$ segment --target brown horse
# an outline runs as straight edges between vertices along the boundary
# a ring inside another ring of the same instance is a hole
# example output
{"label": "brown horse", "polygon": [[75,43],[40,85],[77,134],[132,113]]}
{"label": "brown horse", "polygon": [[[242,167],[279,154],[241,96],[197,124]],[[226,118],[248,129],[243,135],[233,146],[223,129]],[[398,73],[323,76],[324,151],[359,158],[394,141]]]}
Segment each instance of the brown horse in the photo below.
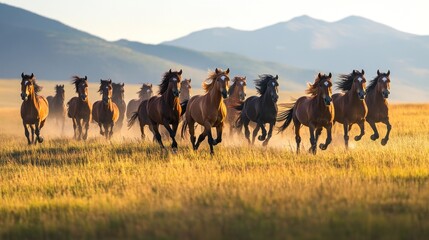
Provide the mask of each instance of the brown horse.
{"label": "brown horse", "polygon": [[112,101],[113,89],[112,84],[112,80],[111,79],[107,80],[100,80],[100,87],[98,91],[102,96],[102,101],[97,101],[93,104],[92,111],[92,117],[95,122],[98,123],[100,130],[100,134],[108,139],[112,138],[113,132],[113,128],[119,117],[119,110],[116,104]]}
{"label": "brown horse", "polygon": [[137,118],[139,119],[142,136],[144,138],[144,126],[148,124],[152,132],[153,131],[155,138],[162,148],[165,149],[159,131],[159,125],[163,125],[167,130],[172,140],[172,147],[174,151],[177,150],[177,144],[175,137],[181,114],[185,113],[187,101],[181,104],[179,101],[180,87],[182,70],[172,72],[171,69],[163,75],[163,78],[159,86],[159,95],[144,101],[140,104],[138,111],[134,113],[128,123],[128,127],[131,128]]}
{"label": "brown horse", "polygon": [[128,120],[130,119],[134,112],[136,112],[138,109],[140,104],[145,100],[147,100],[152,97],[153,93],[152,86],[152,84],[146,83],[144,83],[140,89],[140,90],[141,91],[137,92],[139,97],[138,99],[134,99],[130,100],[127,106],[126,111],[126,115]]}
{"label": "brown horse", "polygon": [[55,88],[55,92],[56,92],[55,96],[49,96],[48,95],[47,100],[49,104],[49,118],[51,119],[55,119],[58,126],[58,123],[62,124],[61,125],[61,132],[64,132],[64,128],[66,115],[65,98],[65,94],[64,85],[56,85]]}
{"label": "brown horse", "polygon": [[[278,96],[278,75],[274,76],[267,74],[264,75],[260,75],[258,79],[254,80],[257,92],[261,96],[253,96],[246,99],[244,103],[236,107],[237,110],[241,110],[240,116],[236,121],[235,126],[240,129],[241,129],[244,124],[245,132],[245,136],[249,143],[254,144],[255,138],[260,128],[262,131],[262,135],[258,136],[258,140],[263,141],[263,146],[267,145],[272,135],[273,128],[275,124],[278,110],[277,106]],[[252,142],[250,142],[250,134],[249,125],[250,121],[254,122],[257,124],[253,132]],[[269,127],[268,136],[265,127],[266,122],[271,126]]]}
{"label": "brown horse", "polygon": [[119,110],[119,117],[117,122],[115,125],[115,130],[117,129],[119,132],[122,128],[125,115],[126,108],[126,104],[124,100],[124,83],[112,83],[113,90],[112,97],[112,101],[115,103]]}
{"label": "brown horse", "polygon": [[[92,108],[88,98],[88,88],[87,75],[84,79],[77,76],[73,76],[72,84],[76,85],[75,86],[75,90],[78,95],[79,96],[71,98],[67,104],[68,106],[68,117],[72,118],[74,131],[74,139],[81,140],[82,138],[86,140],[88,135],[89,123],[91,119],[91,112]],[[82,133],[82,124],[85,128],[85,133]]]}
{"label": "brown horse", "polygon": [[389,139],[389,135],[391,130],[391,125],[389,121],[389,110],[388,103],[387,99],[390,93],[390,70],[386,73],[381,73],[377,69],[377,76],[372,80],[367,88],[367,96],[365,100],[368,108],[368,113],[366,117],[366,120],[374,131],[374,134],[370,136],[373,141],[379,138],[379,134],[377,129],[375,123],[381,122],[385,124],[387,128],[387,132],[381,143],[383,146],[386,145]]}
{"label": "brown horse", "polygon": [[[28,141],[29,145],[33,143],[36,144],[37,142],[42,143],[44,139],[40,136],[40,132],[44,124],[49,112],[48,102],[43,96],[39,96],[38,93],[42,90],[41,86],[37,85],[36,80],[33,73],[30,75],[26,75],[25,76],[23,72],[21,75],[22,79],[21,84],[21,97],[23,101],[21,108],[21,117],[23,121],[23,125],[25,130],[25,135]],[[31,142],[30,140],[28,126],[31,130]],[[36,139],[34,139],[34,134],[36,134]]]}
{"label": "brown horse", "polygon": [[236,132],[237,130],[234,126],[235,122],[239,116],[241,112],[234,108],[234,107],[243,103],[245,99],[246,95],[246,77],[243,77],[235,76],[232,81],[233,83],[230,87],[228,93],[228,98],[224,100],[224,102],[227,108],[227,117],[226,122],[229,124],[230,130],[229,132],[231,136],[235,130]]}
{"label": "brown horse", "polygon": [[180,94],[179,99],[180,103],[182,103],[190,99],[191,95],[191,88],[192,90],[191,83],[191,79],[184,79],[181,83],[180,92]]}
{"label": "brown horse", "polygon": [[364,69],[360,72],[354,69],[353,72],[347,75],[340,75],[340,81],[337,85],[337,89],[343,90],[343,93],[337,93],[332,95],[335,112],[334,124],[336,122],[343,124],[345,145],[348,149],[348,143],[349,139],[348,132],[351,128],[353,124],[357,123],[360,128],[360,135],[354,137],[355,141],[359,141],[365,133],[364,128],[365,119],[368,111],[365,101],[366,89],[366,80],[364,76]]}
{"label": "brown horse", "polygon": [[[203,87],[206,93],[207,94],[193,96],[188,103],[188,109],[185,115],[185,120],[182,129],[182,138],[184,135],[188,124],[189,126],[189,132],[192,145],[194,150],[197,150],[202,141],[208,136],[208,141],[210,148],[210,153],[214,155],[213,147],[222,141],[222,134],[224,122],[226,115],[226,107],[221,97],[226,98],[229,86],[229,68],[225,71],[216,68],[215,72],[210,72],[207,81],[203,83]],[[195,122],[205,127],[204,130],[200,135],[196,143],[195,130]],[[215,127],[217,132],[217,140],[213,139],[211,131],[211,127]]]}
{"label": "brown horse", "polygon": [[300,131],[301,124],[308,127],[310,131],[310,141],[311,145],[310,152],[315,154],[317,149],[317,143],[323,127],[327,130],[327,137],[325,143],[319,145],[320,149],[326,150],[332,139],[331,133],[334,116],[334,108],[332,104],[332,97],[331,99],[332,92],[331,88],[332,84],[331,80],[332,74],[327,75],[319,73],[313,84],[309,84],[308,88],[306,91],[307,94],[311,94],[311,96],[304,96],[299,98],[290,109],[279,114],[278,121],[285,121],[279,129],[280,132],[284,131],[290,124],[293,120],[295,132],[295,138],[297,146],[297,153],[299,153],[301,140]]}

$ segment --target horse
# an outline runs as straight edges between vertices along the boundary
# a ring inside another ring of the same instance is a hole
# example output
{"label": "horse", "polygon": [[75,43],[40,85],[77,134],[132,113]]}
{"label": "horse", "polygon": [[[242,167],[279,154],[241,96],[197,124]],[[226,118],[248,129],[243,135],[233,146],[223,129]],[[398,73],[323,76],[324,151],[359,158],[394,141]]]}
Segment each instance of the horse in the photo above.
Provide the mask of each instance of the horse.
{"label": "horse", "polygon": [[[47,117],[49,113],[49,105],[47,100],[42,96],[37,95],[43,89],[37,83],[33,73],[30,75],[26,75],[25,76],[23,72],[21,75],[22,79],[21,84],[21,97],[23,101],[21,107],[21,111],[20,111],[22,119],[26,137],[29,145],[33,143],[36,144],[37,142],[42,143],[44,139],[40,136],[40,132],[44,125]],[[28,127],[31,129],[31,141],[30,139]],[[36,139],[34,139],[34,134],[36,134]]]}
{"label": "horse", "polygon": [[136,112],[138,109],[140,104],[145,100],[147,100],[152,97],[153,92],[152,88],[152,84],[146,83],[144,83],[140,89],[138,93],[139,98],[130,100],[126,108],[126,115],[128,120],[130,119],[134,112]]}
{"label": "horse", "polygon": [[[275,124],[278,110],[277,106],[278,96],[278,75],[274,76],[267,74],[259,75],[259,79],[254,80],[257,92],[261,96],[252,96],[247,99],[241,104],[234,108],[241,111],[240,114],[235,123],[236,128],[241,129],[244,124],[245,136],[249,143],[254,144],[255,138],[260,128],[262,130],[262,134],[258,138],[259,141],[263,141],[263,146],[267,145],[272,135],[273,128]],[[249,125],[250,121],[255,122],[256,126],[253,132],[252,142],[250,140],[250,134]],[[265,127],[265,123],[269,123],[268,137]]]}
{"label": "horse", "polygon": [[237,109],[234,108],[234,106],[241,104],[244,102],[246,95],[246,77],[235,76],[232,80],[232,84],[233,83],[230,87],[228,91],[228,98],[224,100],[224,102],[227,108],[227,117],[226,122],[228,123],[230,130],[229,132],[231,136],[236,130],[236,128],[234,128],[234,124],[237,118],[239,117],[240,113]]}
{"label": "horse", "polygon": [[115,127],[119,132],[122,128],[122,127],[125,115],[126,108],[126,104],[124,100],[124,83],[112,83],[113,91],[112,95],[112,99],[113,103],[115,103],[119,110],[119,117],[117,123],[116,122]]}
{"label": "horse", "polygon": [[311,145],[310,152],[316,154],[318,139],[324,127],[327,131],[327,137],[325,143],[318,146],[322,150],[326,150],[332,140],[332,136],[331,132],[334,118],[334,106],[331,104],[332,100],[332,84],[331,80],[332,74],[327,75],[319,73],[316,78],[313,84],[309,84],[306,93],[312,96],[303,96],[297,99],[290,109],[280,113],[277,119],[279,121],[285,121],[279,129],[279,132],[284,131],[290,124],[293,120],[297,147],[296,153],[299,154],[301,140],[300,133],[300,129],[301,125],[309,127],[310,133],[310,141]]}
{"label": "horse", "polygon": [[365,119],[368,111],[367,106],[365,102],[366,89],[366,80],[364,76],[364,70],[361,71],[353,70],[353,72],[347,75],[340,75],[340,82],[337,83],[337,89],[341,90],[344,92],[333,94],[332,96],[335,112],[334,123],[337,122],[343,124],[344,134],[344,139],[346,148],[348,148],[348,143],[349,139],[348,132],[351,128],[353,124],[357,123],[360,128],[360,134],[354,137],[355,141],[359,141],[365,133],[364,128]]}
{"label": "horse", "polygon": [[192,90],[191,83],[191,79],[185,79],[181,82],[180,93],[179,99],[180,103],[182,103],[189,100],[191,96],[191,88]]}
{"label": "horse", "polygon": [[383,146],[388,142],[391,129],[391,125],[389,121],[389,109],[387,100],[389,96],[390,92],[390,70],[386,73],[381,73],[377,69],[377,76],[372,80],[366,90],[367,91],[367,95],[365,100],[368,108],[368,113],[366,117],[366,120],[374,131],[374,133],[370,138],[375,141],[379,138],[379,134],[375,123],[381,122],[385,124],[387,128],[386,136],[380,141]]}
{"label": "horse", "polygon": [[148,125],[153,132],[156,140],[160,145],[162,149],[165,149],[159,130],[159,125],[163,125],[169,133],[172,140],[172,146],[173,151],[176,151],[178,146],[175,138],[181,115],[186,111],[187,100],[186,102],[180,104],[179,99],[182,70],[178,71],[174,71],[170,70],[164,73],[161,83],[159,85],[159,89],[158,96],[152,97],[148,100],[143,101],[140,105],[137,112],[134,113],[128,122],[128,126],[130,129],[138,117],[139,120],[142,137],[144,137],[144,126]]}
{"label": "horse", "polygon": [[55,92],[56,92],[55,96],[48,96],[47,99],[49,106],[49,118],[54,119],[56,120],[57,126],[59,122],[61,125],[61,132],[64,132],[64,128],[66,115],[65,98],[65,94],[64,85],[56,85],[55,88]]}
{"label": "horse", "polygon": [[[222,134],[224,122],[227,113],[225,104],[222,100],[222,98],[226,99],[228,95],[229,81],[229,67],[226,71],[216,68],[214,72],[209,72],[209,76],[203,84],[203,88],[205,91],[205,95],[198,95],[194,96],[189,100],[185,117],[181,132],[183,138],[187,127],[189,124],[189,129],[190,139],[194,150],[197,150],[202,141],[208,136],[208,141],[210,148],[210,154],[214,155],[213,147],[222,141]],[[204,131],[199,136],[196,143],[195,130],[195,123],[198,123],[204,127]],[[217,138],[213,139],[211,131],[212,126],[216,128]]]}
{"label": "horse", "polygon": [[92,118],[98,125],[100,129],[100,134],[108,139],[112,138],[113,132],[113,128],[119,117],[119,110],[116,104],[112,100],[113,90],[112,83],[112,79],[104,80],[100,79],[100,86],[98,91],[102,96],[102,100],[97,101],[93,104],[92,111]]}
{"label": "horse", "polygon": [[[68,107],[67,114],[69,118],[72,118],[74,131],[74,139],[79,140],[86,140],[88,135],[89,123],[91,119],[91,114],[92,108],[90,102],[88,98],[88,87],[87,76],[81,78],[78,76],[72,76],[72,82],[75,86],[75,90],[78,96],[70,99],[67,104]],[[85,128],[85,133],[82,132],[82,124]]]}

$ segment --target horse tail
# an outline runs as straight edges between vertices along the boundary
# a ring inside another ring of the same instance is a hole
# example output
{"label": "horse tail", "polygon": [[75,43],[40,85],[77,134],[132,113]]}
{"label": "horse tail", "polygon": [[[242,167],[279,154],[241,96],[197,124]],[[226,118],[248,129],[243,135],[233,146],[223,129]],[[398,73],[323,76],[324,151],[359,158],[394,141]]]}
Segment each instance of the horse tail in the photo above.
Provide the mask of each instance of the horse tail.
{"label": "horse tail", "polygon": [[138,118],[138,112],[133,112],[131,117],[128,121],[128,125],[127,123],[128,129],[129,129],[133,126],[135,122]]}
{"label": "horse tail", "polygon": [[280,113],[279,114],[277,118],[278,123],[279,122],[282,121],[286,121],[279,127],[279,131],[277,132],[283,132],[290,124],[292,120],[293,116],[294,108],[295,108],[295,104],[293,104],[291,108],[287,110]]}
{"label": "horse tail", "polygon": [[183,116],[183,115],[186,111],[189,100],[185,100],[184,102],[180,103],[182,109],[181,116]]}
{"label": "horse tail", "polygon": [[188,124],[187,119],[185,118],[182,125],[181,132],[181,136],[183,140],[186,133],[186,131]]}

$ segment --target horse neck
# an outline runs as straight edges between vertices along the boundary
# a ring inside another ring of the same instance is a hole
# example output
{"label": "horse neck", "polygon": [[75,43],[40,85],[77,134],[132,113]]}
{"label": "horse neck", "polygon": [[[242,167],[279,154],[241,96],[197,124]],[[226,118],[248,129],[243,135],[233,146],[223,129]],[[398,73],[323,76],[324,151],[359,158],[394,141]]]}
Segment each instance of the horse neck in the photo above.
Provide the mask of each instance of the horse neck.
{"label": "horse neck", "polygon": [[235,91],[230,95],[228,99],[232,99],[230,100],[236,102],[239,101],[240,101],[239,96],[239,91],[237,88],[233,90]]}
{"label": "horse neck", "polygon": [[190,95],[188,92],[186,95],[182,95],[182,93],[179,97],[180,102],[182,102],[190,99]]}
{"label": "horse neck", "polygon": [[178,99],[180,98],[173,96],[172,91],[169,87],[167,90],[167,91],[164,92],[161,97],[162,97],[163,101],[169,105],[167,106],[173,106],[179,101]]}
{"label": "horse neck", "polygon": [[217,110],[223,101],[222,100],[221,92],[217,89],[216,90],[216,86],[213,86],[213,88],[209,90],[208,94],[207,95],[211,104],[208,105],[214,107],[215,107]]}
{"label": "horse neck", "polygon": [[363,102],[365,102],[361,100],[356,92],[356,89],[352,87],[352,88],[345,93],[345,97],[346,95],[349,101],[349,102],[356,103],[354,102],[358,103],[362,101]]}
{"label": "horse neck", "polygon": [[29,107],[39,108],[39,102],[35,91],[33,90],[29,95],[28,100],[23,102],[25,103],[24,104]]}
{"label": "horse neck", "polygon": [[262,102],[264,106],[275,106],[275,104],[272,100],[271,96],[268,91],[268,88],[266,91],[261,97]]}

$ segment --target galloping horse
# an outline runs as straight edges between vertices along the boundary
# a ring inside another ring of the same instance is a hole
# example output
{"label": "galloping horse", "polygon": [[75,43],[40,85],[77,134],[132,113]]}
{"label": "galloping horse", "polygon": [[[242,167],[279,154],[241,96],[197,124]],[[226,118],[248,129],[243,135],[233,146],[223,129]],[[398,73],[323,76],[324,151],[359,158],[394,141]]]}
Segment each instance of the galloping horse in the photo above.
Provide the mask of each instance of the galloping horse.
{"label": "galloping horse", "polygon": [[[197,150],[202,141],[208,136],[208,141],[210,148],[210,153],[214,155],[213,147],[222,141],[222,134],[224,122],[226,115],[226,107],[221,97],[227,98],[227,94],[229,85],[229,68],[225,71],[216,68],[215,72],[210,72],[207,80],[203,83],[203,87],[206,93],[207,94],[193,96],[188,103],[188,109],[185,115],[185,119],[182,128],[182,137],[183,137],[188,124],[189,128],[190,139],[194,150]],[[195,130],[195,122],[203,126],[204,130],[200,135],[196,143]],[[213,139],[211,131],[211,127],[215,127],[217,132],[217,140]]]}
{"label": "galloping horse", "polygon": [[115,130],[117,129],[119,132],[122,128],[122,127],[125,115],[126,108],[126,104],[124,100],[124,83],[120,84],[121,83],[112,83],[113,91],[112,97],[112,101],[116,104],[119,110],[119,117],[117,122],[115,125]]}
{"label": "galloping horse", "polygon": [[377,76],[372,80],[367,88],[367,96],[365,100],[368,108],[368,113],[366,117],[366,120],[374,131],[374,134],[370,136],[373,141],[379,138],[379,134],[377,129],[375,123],[380,122],[384,123],[387,127],[387,131],[386,136],[382,139],[381,143],[383,146],[386,145],[389,139],[389,135],[391,130],[391,125],[389,121],[389,110],[388,103],[387,99],[390,93],[390,70],[386,73],[381,73],[377,69]]}
{"label": "galloping horse", "polygon": [[[49,112],[48,102],[43,96],[39,96],[37,93],[41,91],[42,87],[36,84],[36,80],[33,73],[31,75],[26,75],[25,76],[23,72],[21,75],[22,79],[21,84],[21,97],[23,101],[21,108],[21,117],[23,121],[23,125],[25,130],[25,135],[28,141],[29,145],[33,143],[36,144],[37,142],[42,143],[43,139],[40,135],[40,131],[44,125],[44,124]],[[28,126],[31,130],[31,142],[30,140]],[[36,139],[34,139],[34,134],[36,134]]]}
{"label": "galloping horse", "polygon": [[181,83],[180,92],[179,100],[181,104],[182,103],[190,99],[191,95],[191,79],[184,79]]}
{"label": "galloping horse", "polygon": [[355,141],[359,141],[365,133],[364,128],[365,119],[368,111],[365,101],[365,97],[366,93],[365,89],[366,87],[366,80],[364,76],[364,70],[360,72],[354,69],[353,72],[347,75],[340,75],[340,81],[337,85],[337,89],[341,90],[346,93],[337,93],[332,95],[333,103],[334,103],[335,115],[334,122],[338,122],[343,124],[345,145],[348,149],[348,143],[349,139],[348,132],[351,128],[353,124],[357,123],[360,128],[360,135],[354,137]]}
{"label": "galloping horse", "polygon": [[230,130],[229,132],[231,136],[235,130],[236,132],[237,130],[234,126],[236,120],[239,116],[241,112],[234,108],[237,105],[239,105],[243,103],[245,99],[246,93],[245,94],[246,86],[246,77],[243,77],[235,76],[232,81],[233,83],[230,87],[228,93],[228,98],[224,100],[224,102],[227,108],[227,117],[226,121],[229,125]]}
{"label": "galloping horse", "polygon": [[48,95],[47,100],[49,104],[49,118],[51,119],[55,119],[58,126],[59,121],[61,124],[61,132],[64,132],[64,128],[66,115],[65,98],[65,94],[64,85],[56,85],[55,88],[55,92],[56,92],[55,96],[49,96]]}
{"label": "galloping horse", "polygon": [[[91,112],[92,108],[88,98],[88,88],[87,75],[84,79],[77,76],[73,76],[72,84],[74,84],[76,93],[78,93],[78,96],[71,98],[67,104],[68,106],[68,117],[72,118],[74,131],[74,139],[81,140],[82,138],[86,140],[88,135],[89,123],[91,119]],[[85,132],[82,137],[82,124],[85,128]]]}
{"label": "galloping horse", "polygon": [[139,98],[130,100],[127,106],[126,111],[126,115],[128,120],[130,119],[134,112],[136,112],[138,109],[140,104],[145,100],[147,100],[152,97],[153,92],[152,88],[152,84],[146,83],[144,83],[140,89],[138,93]]}
{"label": "galloping horse", "polygon": [[[254,80],[257,92],[262,96],[253,96],[246,99],[245,102],[235,108],[241,111],[240,115],[235,124],[237,128],[241,129],[244,124],[245,136],[249,143],[254,144],[255,138],[260,128],[262,131],[262,135],[258,136],[258,140],[263,141],[263,146],[267,145],[272,135],[273,127],[275,125],[278,109],[276,103],[278,99],[278,75],[275,77],[267,74],[265,75],[260,75],[258,79]],[[253,132],[252,142],[250,142],[250,135],[249,124],[251,120],[257,124]],[[267,138],[267,132],[264,125],[267,123],[270,125]]]}
{"label": "galloping horse", "polygon": [[[106,137],[106,139],[110,139],[113,134],[113,128],[119,117],[119,110],[116,104],[112,100],[113,89],[112,86],[112,80],[111,79],[107,80],[100,80],[100,87],[98,91],[102,96],[102,101],[97,101],[93,104],[92,115],[93,120],[98,123],[100,130],[100,134]],[[104,129],[104,133],[103,131],[102,127]]]}
{"label": "galloping horse", "polygon": [[171,69],[164,74],[161,84],[159,86],[159,95],[144,101],[140,104],[138,111],[133,114],[128,123],[130,129],[138,117],[140,124],[140,128],[142,133],[142,137],[144,137],[144,126],[149,124],[150,130],[154,132],[155,138],[162,148],[165,149],[159,131],[159,124],[163,125],[167,130],[172,140],[172,146],[173,150],[177,150],[177,144],[175,137],[180,118],[180,117],[186,110],[187,101],[181,104],[179,101],[180,86],[182,70],[172,72]]}
{"label": "galloping horse", "polygon": [[284,131],[290,124],[293,120],[294,125],[297,148],[296,152],[299,153],[301,140],[300,131],[301,124],[308,127],[310,131],[310,140],[311,146],[310,150],[314,155],[316,152],[318,139],[322,131],[323,126],[327,131],[327,137],[325,143],[319,145],[320,149],[326,150],[332,139],[331,133],[334,116],[334,108],[332,104],[331,91],[332,84],[331,80],[332,74],[327,75],[319,73],[313,84],[309,84],[306,94],[311,94],[311,96],[304,96],[299,98],[290,109],[279,114],[278,121],[285,121],[279,129],[280,132]]}

